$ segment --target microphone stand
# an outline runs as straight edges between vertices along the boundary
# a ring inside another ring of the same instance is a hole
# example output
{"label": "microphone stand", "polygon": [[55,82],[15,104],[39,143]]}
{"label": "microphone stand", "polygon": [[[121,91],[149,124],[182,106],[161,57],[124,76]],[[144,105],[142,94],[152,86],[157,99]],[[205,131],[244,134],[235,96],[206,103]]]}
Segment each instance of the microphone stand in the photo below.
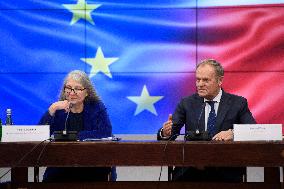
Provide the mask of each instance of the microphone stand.
{"label": "microphone stand", "polygon": [[195,131],[186,131],[185,138],[186,141],[208,141],[212,139],[209,136],[208,131],[201,131],[199,130],[200,120],[205,108],[206,104],[206,102],[204,102],[202,106],[201,112],[200,112],[197,123],[197,127]]}
{"label": "microphone stand", "polygon": [[78,132],[76,131],[68,131],[67,128],[67,123],[69,116],[70,112],[70,108],[71,109],[73,104],[70,104],[68,113],[67,114],[65,121],[65,127],[63,131],[54,131],[54,141],[77,141],[78,139]]}

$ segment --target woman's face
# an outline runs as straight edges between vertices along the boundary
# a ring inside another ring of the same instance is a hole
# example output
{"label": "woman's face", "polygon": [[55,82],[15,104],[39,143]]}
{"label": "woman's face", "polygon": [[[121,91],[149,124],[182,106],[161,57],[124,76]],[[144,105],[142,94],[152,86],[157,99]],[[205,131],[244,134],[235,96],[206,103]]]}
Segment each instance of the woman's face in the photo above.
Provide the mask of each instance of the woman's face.
{"label": "woman's face", "polygon": [[74,80],[71,78],[69,78],[66,83],[64,88],[64,92],[67,100],[72,104],[77,105],[83,104],[84,100],[88,94],[86,88],[85,89],[83,85],[78,82]]}

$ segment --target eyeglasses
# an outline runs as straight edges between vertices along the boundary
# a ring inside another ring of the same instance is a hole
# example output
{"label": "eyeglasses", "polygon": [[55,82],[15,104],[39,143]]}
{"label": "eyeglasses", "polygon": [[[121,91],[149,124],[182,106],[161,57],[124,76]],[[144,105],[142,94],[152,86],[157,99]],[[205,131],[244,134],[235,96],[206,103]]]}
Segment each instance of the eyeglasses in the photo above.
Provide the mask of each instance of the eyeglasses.
{"label": "eyeglasses", "polygon": [[65,87],[64,90],[66,93],[71,93],[72,91],[76,94],[78,94],[84,91],[86,88],[77,88]]}

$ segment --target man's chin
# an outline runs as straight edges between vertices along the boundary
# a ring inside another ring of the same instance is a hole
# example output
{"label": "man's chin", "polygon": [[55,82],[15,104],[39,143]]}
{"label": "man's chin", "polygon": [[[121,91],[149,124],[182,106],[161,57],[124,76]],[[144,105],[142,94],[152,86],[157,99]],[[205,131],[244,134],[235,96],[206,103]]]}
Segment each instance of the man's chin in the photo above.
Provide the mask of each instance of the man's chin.
{"label": "man's chin", "polygon": [[198,92],[198,95],[201,97],[205,98],[207,95],[207,94],[202,92]]}

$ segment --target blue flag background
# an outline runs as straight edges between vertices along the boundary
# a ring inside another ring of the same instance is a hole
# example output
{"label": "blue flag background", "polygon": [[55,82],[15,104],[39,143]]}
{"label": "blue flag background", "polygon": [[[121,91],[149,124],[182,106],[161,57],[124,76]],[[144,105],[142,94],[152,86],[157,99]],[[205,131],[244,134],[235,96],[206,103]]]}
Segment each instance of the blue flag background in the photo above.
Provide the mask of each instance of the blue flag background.
{"label": "blue flag background", "polygon": [[[193,72],[195,65],[195,1],[173,1],[169,2],[163,1],[120,1],[75,1],[70,0],[60,1],[19,1],[0,1],[0,27],[1,40],[0,47],[1,73],[0,77],[1,85],[0,104],[1,116],[4,120],[6,107],[12,109],[14,124],[36,124],[49,105],[57,100],[64,78],[69,71],[76,69],[83,70],[88,73],[96,89],[106,106],[112,123],[114,133],[155,133],[175,107],[178,99],[194,90],[194,83],[189,83],[193,78]],[[78,19],[75,23],[71,23],[76,7],[71,11],[63,5],[75,5],[80,2],[84,2],[86,11],[77,9],[86,16]],[[95,64],[109,62],[113,62],[95,70]],[[100,5],[94,10],[87,5]],[[91,61],[93,65],[86,63],[87,58]],[[90,10],[91,19],[86,19]]]}

